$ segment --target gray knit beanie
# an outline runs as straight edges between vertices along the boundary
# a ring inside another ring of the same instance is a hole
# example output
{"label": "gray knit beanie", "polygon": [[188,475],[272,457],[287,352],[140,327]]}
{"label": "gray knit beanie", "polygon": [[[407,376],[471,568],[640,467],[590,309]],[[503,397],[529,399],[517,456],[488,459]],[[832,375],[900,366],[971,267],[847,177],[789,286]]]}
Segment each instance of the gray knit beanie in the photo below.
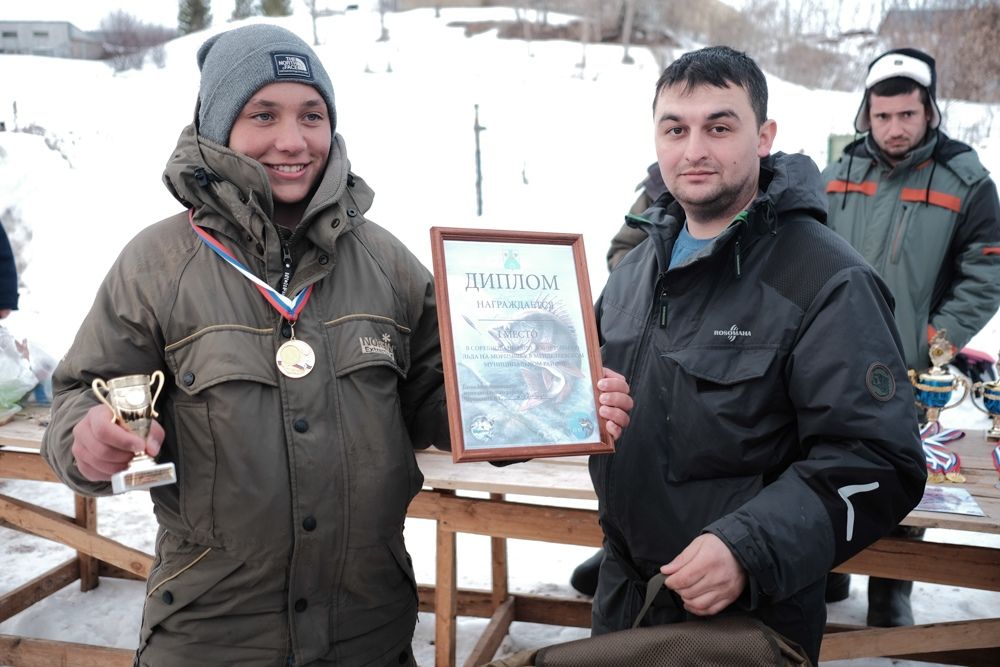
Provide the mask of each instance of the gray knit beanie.
{"label": "gray knit beanie", "polygon": [[255,93],[266,85],[278,82],[298,82],[313,86],[322,96],[327,104],[332,132],[336,127],[336,118],[333,87],[328,75],[313,50],[295,34],[281,27],[265,24],[254,24],[215,35],[201,46],[197,55],[201,76],[197,115],[198,131],[201,136],[221,145],[228,145],[231,130],[240,112]]}

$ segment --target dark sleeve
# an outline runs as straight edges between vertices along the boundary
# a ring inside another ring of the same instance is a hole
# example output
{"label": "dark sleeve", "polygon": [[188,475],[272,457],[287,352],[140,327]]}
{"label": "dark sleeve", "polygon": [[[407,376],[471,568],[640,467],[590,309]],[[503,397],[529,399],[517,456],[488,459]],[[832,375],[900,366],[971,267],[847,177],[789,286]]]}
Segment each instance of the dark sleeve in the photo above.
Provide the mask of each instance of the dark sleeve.
{"label": "dark sleeve", "polygon": [[451,446],[448,418],[445,398],[443,365],[440,344],[434,285],[430,274],[422,266],[415,269],[411,308],[415,324],[410,339],[410,367],[405,380],[400,383],[399,391],[403,415],[414,447],[420,449],[433,445],[439,449],[450,450]]}
{"label": "dark sleeve", "polygon": [[1000,203],[995,183],[987,177],[975,186],[970,193],[967,207],[957,224],[950,252],[951,264],[942,267],[936,284],[930,319],[931,326],[936,330],[945,329],[950,342],[960,349],[995,315],[1000,307]]}
{"label": "dark sleeve", "polygon": [[7,235],[4,229],[0,225],[0,310],[18,310],[18,279],[15,258]]}
{"label": "dark sleeve", "polygon": [[802,457],[739,509],[706,528],[724,540],[749,573],[751,604],[787,598],[889,532],[920,501],[927,474],[917,431],[917,419],[886,287],[868,267],[855,266],[841,270],[830,279],[809,306],[785,368],[787,391],[795,411]]}

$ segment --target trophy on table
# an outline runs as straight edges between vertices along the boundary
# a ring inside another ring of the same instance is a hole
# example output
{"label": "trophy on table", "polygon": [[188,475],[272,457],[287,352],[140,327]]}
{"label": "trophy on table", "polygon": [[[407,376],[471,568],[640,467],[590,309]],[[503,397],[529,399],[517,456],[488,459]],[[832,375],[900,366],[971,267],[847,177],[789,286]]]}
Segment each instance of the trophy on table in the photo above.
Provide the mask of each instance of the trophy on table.
{"label": "trophy on table", "polygon": [[[975,407],[988,415],[992,420],[992,426],[986,432],[987,442],[1000,442],[1000,379],[991,382],[977,382],[972,387],[972,402]],[[1000,360],[996,365],[1000,376]]]}
{"label": "trophy on table", "polygon": [[[93,393],[113,411],[113,421],[145,440],[148,436],[153,418],[159,415],[153,407],[164,385],[164,374],[158,370],[151,375],[139,374],[120,377],[106,381],[96,378],[92,384]],[[177,482],[174,463],[158,463],[143,451],[136,453],[126,469],[114,474],[111,479],[113,492],[117,494],[128,491],[145,489]],[[158,383],[155,393],[150,392],[154,383]]]}
{"label": "trophy on table", "polygon": [[[918,405],[926,410],[926,422],[937,423],[941,412],[959,405],[967,396],[970,388],[968,381],[949,372],[944,368],[954,357],[954,349],[946,337],[946,331],[943,329],[938,331],[930,342],[929,354],[932,366],[927,370],[918,374],[911,368],[908,373],[915,390],[915,400]],[[964,389],[959,401],[950,402],[953,394],[960,385]]]}

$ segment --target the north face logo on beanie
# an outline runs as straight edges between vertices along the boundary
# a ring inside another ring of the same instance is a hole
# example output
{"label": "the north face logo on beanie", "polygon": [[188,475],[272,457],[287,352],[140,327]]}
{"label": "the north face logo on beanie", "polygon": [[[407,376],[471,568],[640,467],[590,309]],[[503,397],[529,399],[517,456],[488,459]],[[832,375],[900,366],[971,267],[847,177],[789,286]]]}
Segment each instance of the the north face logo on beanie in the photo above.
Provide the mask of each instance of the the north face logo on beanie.
{"label": "the north face logo on beanie", "polygon": [[274,67],[275,77],[279,79],[286,78],[291,78],[312,80],[312,69],[311,69],[308,56],[300,54],[288,53],[272,53],[272,60]]}

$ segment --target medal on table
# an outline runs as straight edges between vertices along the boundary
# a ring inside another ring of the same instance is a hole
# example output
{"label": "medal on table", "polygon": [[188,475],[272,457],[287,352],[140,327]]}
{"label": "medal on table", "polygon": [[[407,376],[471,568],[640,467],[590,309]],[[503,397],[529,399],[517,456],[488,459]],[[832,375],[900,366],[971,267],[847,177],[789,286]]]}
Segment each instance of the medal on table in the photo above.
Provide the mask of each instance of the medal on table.
{"label": "medal on table", "polygon": [[[996,471],[1000,474],[1000,445],[998,445],[993,448],[991,455],[991,460],[994,467]],[[994,486],[1000,490],[1000,482],[999,482]]]}
{"label": "medal on table", "polygon": [[295,324],[301,312],[311,296],[313,285],[308,286],[293,298],[287,297],[284,293],[291,275],[291,259],[286,257],[282,282],[283,290],[279,292],[256,276],[225,247],[209,233],[194,223],[192,209],[189,213],[189,221],[201,240],[219,256],[252,282],[265,299],[277,310],[288,323],[291,331],[290,339],[279,346],[275,356],[275,362],[279,372],[291,379],[301,378],[309,374],[315,365],[315,353],[309,343],[295,337]]}

